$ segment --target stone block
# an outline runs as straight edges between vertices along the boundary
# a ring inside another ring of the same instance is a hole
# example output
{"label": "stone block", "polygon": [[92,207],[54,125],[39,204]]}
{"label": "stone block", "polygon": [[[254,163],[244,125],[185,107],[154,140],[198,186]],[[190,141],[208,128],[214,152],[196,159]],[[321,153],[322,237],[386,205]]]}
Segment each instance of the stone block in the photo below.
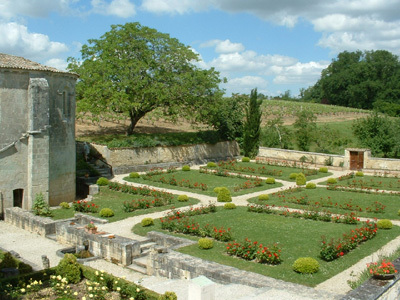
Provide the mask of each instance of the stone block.
{"label": "stone block", "polygon": [[215,298],[215,283],[204,276],[199,276],[199,277],[192,279],[190,285],[189,284],[188,296],[188,300],[214,300]]}
{"label": "stone block", "polygon": [[89,186],[89,195],[94,195],[99,193],[99,189],[100,189],[98,185],[97,184],[93,184]]}

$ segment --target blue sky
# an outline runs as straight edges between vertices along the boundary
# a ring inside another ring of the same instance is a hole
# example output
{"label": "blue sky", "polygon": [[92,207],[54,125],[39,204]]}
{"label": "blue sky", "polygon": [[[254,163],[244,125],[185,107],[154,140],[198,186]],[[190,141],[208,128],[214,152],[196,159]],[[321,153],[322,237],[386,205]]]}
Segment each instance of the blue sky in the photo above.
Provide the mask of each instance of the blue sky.
{"label": "blue sky", "polygon": [[215,67],[229,82],[223,86],[228,96],[232,93],[249,93],[251,89],[257,87],[258,91],[270,96],[276,96],[288,90],[295,96],[299,93],[299,89],[311,86],[319,79],[321,72],[340,51],[371,50],[384,49],[400,55],[400,0],[245,0],[26,0],[0,0],[0,52],[25,57],[43,64],[62,69],[66,68],[66,59],[71,56],[80,59],[80,48],[91,38],[98,38],[110,29],[111,24],[123,24],[127,22],[139,22],[145,26],[151,27],[178,39],[199,54],[201,59],[199,65],[204,68]]}

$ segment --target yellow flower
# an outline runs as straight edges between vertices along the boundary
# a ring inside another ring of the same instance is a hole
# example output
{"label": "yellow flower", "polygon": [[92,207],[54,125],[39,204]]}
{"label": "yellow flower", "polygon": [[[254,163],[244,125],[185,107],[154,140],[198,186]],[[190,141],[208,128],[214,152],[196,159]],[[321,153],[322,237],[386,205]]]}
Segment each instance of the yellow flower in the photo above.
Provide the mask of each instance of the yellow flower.
{"label": "yellow flower", "polygon": [[79,294],[76,292],[74,292],[73,295],[76,296]]}
{"label": "yellow flower", "polygon": [[89,294],[89,297],[92,298],[93,298],[93,294]]}
{"label": "yellow flower", "polygon": [[86,297],[82,297],[81,300],[86,300]]}
{"label": "yellow flower", "polygon": [[138,292],[140,292],[140,289],[138,288],[135,290]]}
{"label": "yellow flower", "polygon": [[90,291],[94,289],[90,286],[88,289]]}
{"label": "yellow flower", "polygon": [[31,285],[30,285],[25,286],[29,289],[30,287],[31,289]]}
{"label": "yellow flower", "polygon": [[117,291],[120,291],[122,289],[119,287],[117,287]]}
{"label": "yellow flower", "polygon": [[23,288],[22,287],[20,291],[23,293],[25,293],[26,290]]}
{"label": "yellow flower", "polygon": [[62,278],[59,274],[57,277],[58,280],[61,280]]}
{"label": "yellow flower", "polygon": [[98,270],[97,272],[96,270],[95,275],[98,276],[99,274]]}

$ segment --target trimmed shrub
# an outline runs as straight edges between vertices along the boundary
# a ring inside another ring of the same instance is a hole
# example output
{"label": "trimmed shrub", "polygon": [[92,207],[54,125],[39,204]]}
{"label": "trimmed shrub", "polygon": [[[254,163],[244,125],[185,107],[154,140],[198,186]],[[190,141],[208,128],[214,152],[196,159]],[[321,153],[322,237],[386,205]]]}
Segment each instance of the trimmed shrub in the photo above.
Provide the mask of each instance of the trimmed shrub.
{"label": "trimmed shrub", "polygon": [[216,187],[213,189],[214,193],[218,194],[219,193],[222,188],[223,190],[223,187]]}
{"label": "trimmed shrub", "polygon": [[60,261],[57,267],[56,268],[56,274],[66,278],[70,283],[76,283],[80,282],[82,276],[81,273],[81,269],[76,257],[72,254],[66,253],[62,259]]}
{"label": "trimmed shrub", "polygon": [[262,194],[258,196],[258,200],[263,201],[269,200],[269,195],[267,194]]}
{"label": "trimmed shrub", "polygon": [[391,229],[393,226],[392,222],[388,219],[382,219],[377,222],[377,227],[380,229]]}
{"label": "trimmed shrub", "polygon": [[275,179],[271,177],[269,178],[267,178],[265,182],[268,184],[275,184]]}
{"label": "trimmed shrub", "polygon": [[100,177],[97,181],[96,184],[100,186],[105,186],[109,184],[109,180],[108,179],[104,177]]}
{"label": "trimmed shrub", "polygon": [[198,241],[198,245],[200,249],[209,249],[213,248],[213,240],[212,240],[208,238],[200,238]]}
{"label": "trimmed shrub", "polygon": [[330,184],[336,184],[337,183],[337,179],[335,178],[328,178],[327,183]]}
{"label": "trimmed shrub", "polygon": [[306,189],[315,189],[316,188],[316,184],[312,182],[310,182],[306,184]]}
{"label": "trimmed shrub", "polygon": [[130,178],[140,178],[140,174],[137,172],[131,172],[129,175]]}
{"label": "trimmed shrub", "polygon": [[102,217],[106,217],[106,218],[114,216],[114,211],[112,209],[108,208],[104,208],[100,210],[99,215]]}
{"label": "trimmed shrub", "polygon": [[217,167],[217,164],[214,162],[208,162],[207,165],[208,168],[213,168]]}
{"label": "trimmed shrub", "polygon": [[289,179],[296,179],[298,174],[299,173],[292,173],[289,175]]}
{"label": "trimmed shrub", "polygon": [[311,274],[316,273],[319,269],[319,264],[317,260],[313,258],[309,257],[301,257],[296,260],[292,266],[293,270],[296,272],[304,274]]}
{"label": "trimmed shrub", "polygon": [[164,294],[159,296],[158,299],[159,300],[176,300],[178,299],[177,296],[175,292],[168,291],[167,290]]}
{"label": "trimmed shrub", "polygon": [[328,172],[328,168],[326,167],[321,167],[320,169],[319,167],[319,172],[322,173],[327,173]]}
{"label": "trimmed shrub", "polygon": [[400,210],[398,210],[398,216],[400,216]]}
{"label": "trimmed shrub", "polygon": [[217,197],[217,201],[220,202],[231,202],[232,200],[230,192],[226,187],[222,187],[219,191]]}
{"label": "trimmed shrub", "polygon": [[225,209],[236,209],[236,205],[233,203],[225,203],[224,206]]}
{"label": "trimmed shrub", "polygon": [[182,171],[190,171],[190,166],[189,165],[186,165],[182,166]]}
{"label": "trimmed shrub", "polygon": [[242,162],[250,162],[250,158],[248,157],[242,157]]}
{"label": "trimmed shrub", "polygon": [[359,177],[363,177],[364,175],[365,174],[361,171],[357,171],[355,174],[355,176]]}
{"label": "trimmed shrub", "polygon": [[70,208],[69,203],[65,202],[61,202],[60,205],[61,208],[64,209],[69,209]]}
{"label": "trimmed shrub", "polygon": [[2,260],[0,264],[0,270],[4,268],[17,268],[18,263],[16,259],[12,256],[10,252],[5,252]]}
{"label": "trimmed shrub", "polygon": [[296,177],[296,184],[300,186],[301,185],[305,185],[306,183],[306,178],[304,174],[303,173],[299,173]]}
{"label": "trimmed shrub", "polygon": [[151,218],[144,218],[143,220],[142,218],[141,225],[144,227],[146,227],[154,225],[154,220]]}
{"label": "trimmed shrub", "polygon": [[187,195],[183,194],[184,195],[179,195],[177,199],[178,201],[182,202],[186,202],[190,199],[189,198]]}

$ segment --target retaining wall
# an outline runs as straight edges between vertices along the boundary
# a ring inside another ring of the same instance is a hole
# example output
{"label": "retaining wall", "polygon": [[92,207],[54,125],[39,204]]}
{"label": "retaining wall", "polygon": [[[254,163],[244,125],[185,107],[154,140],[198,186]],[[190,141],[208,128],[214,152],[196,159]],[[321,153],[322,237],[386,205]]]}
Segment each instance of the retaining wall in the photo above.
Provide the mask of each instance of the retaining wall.
{"label": "retaining wall", "polygon": [[111,149],[104,145],[91,144],[91,147],[101,154],[108,164],[112,165],[114,174],[119,174],[128,173],[136,171],[145,171],[156,166],[166,167],[171,165],[180,166],[184,164],[201,164],[210,161],[214,161],[223,160],[239,156],[240,150],[236,141],[226,141],[213,144],[202,144],[178,146],[151,147],[145,148],[133,148]]}

